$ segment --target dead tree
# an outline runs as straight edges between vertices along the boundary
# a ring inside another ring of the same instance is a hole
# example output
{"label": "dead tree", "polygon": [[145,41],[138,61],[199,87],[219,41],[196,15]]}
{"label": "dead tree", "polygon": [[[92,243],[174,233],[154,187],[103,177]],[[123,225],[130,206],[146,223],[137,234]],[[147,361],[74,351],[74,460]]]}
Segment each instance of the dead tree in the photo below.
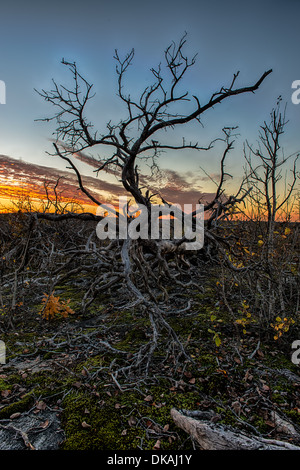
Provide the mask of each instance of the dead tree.
{"label": "dead tree", "polygon": [[[146,207],[149,214],[151,209],[155,195],[150,187],[145,187],[145,181],[140,173],[139,164],[142,159],[151,159],[152,167],[156,166],[161,152],[168,150],[177,151],[188,149],[202,151],[212,149],[215,140],[204,146],[196,142],[187,142],[184,137],[179,143],[160,139],[161,131],[168,131],[196,121],[200,123],[203,114],[228,98],[247,93],[254,93],[271,72],[266,70],[253,85],[235,87],[239,73],[235,73],[228,86],[224,86],[210,96],[205,103],[201,103],[198,97],[182,90],[182,84],[187,72],[195,63],[196,57],[189,58],[185,53],[186,35],[177,44],[173,43],[164,51],[164,69],[161,65],[151,69],[153,80],[136,99],[125,92],[124,82],[126,74],[134,59],[134,49],[123,58],[115,51],[118,95],[127,112],[127,117],[116,123],[109,122],[104,133],[95,132],[86,114],[88,102],[93,98],[92,86],[78,70],[76,63],[63,60],[62,63],[70,69],[74,85],[69,88],[59,85],[53,80],[54,88],[50,91],[43,90],[38,93],[57,110],[53,116],[41,120],[56,122],[56,140],[54,144],[55,154],[62,158],[77,175],[79,189],[97,206],[101,203],[86,187],[72,157],[75,153],[83,156],[85,151],[97,148],[111,151],[110,156],[92,160],[97,174],[101,171],[114,171],[126,191],[135,202]],[[113,260],[122,259],[123,269],[113,263],[116,272],[106,270],[100,279],[95,280],[94,288],[86,296],[86,301],[95,294],[98,285],[103,285],[110,275],[124,281],[131,296],[135,299],[130,305],[138,306],[148,314],[152,329],[152,337],[148,344],[137,352],[135,365],[146,364],[147,370],[152,355],[157,346],[162,330],[167,331],[167,336],[179,346],[180,354],[185,354],[183,347],[166,320],[164,307],[157,301],[156,289],[162,291],[166,299],[169,295],[165,288],[166,281],[181,285],[180,271],[170,268],[167,258],[167,252],[173,252],[177,263],[182,262],[175,256],[182,256],[182,240],[170,240],[168,245],[161,240],[117,240],[109,245],[109,250],[115,250]],[[220,244],[220,240],[216,238],[210,229],[233,206],[245,197],[240,190],[236,195],[226,196],[224,192],[225,160],[233,144],[230,130],[225,128],[225,149],[221,162],[221,176],[214,199],[203,208],[210,214],[206,239],[209,243]],[[105,266],[112,266],[111,255],[103,246],[99,251]],[[55,220],[55,215],[41,214],[39,216]],[[78,213],[77,217],[84,217]]]}
{"label": "dead tree", "polygon": [[[267,439],[260,436],[247,434],[231,427],[216,422],[216,416],[214,412],[190,411],[185,410],[179,411],[174,408],[171,411],[171,415],[176,425],[188,433],[197,444],[201,450],[291,450],[300,450],[299,446],[290,442],[273,439]],[[295,433],[293,436],[294,440],[299,441],[299,435]]]}
{"label": "dead tree", "polygon": [[[187,37],[183,36],[178,45],[172,44],[165,50],[165,62],[171,81],[163,75],[161,66],[150,69],[154,78],[153,83],[144,89],[137,100],[124,93],[124,82],[126,73],[134,58],[134,49],[122,59],[115,51],[116,69],[118,80],[118,95],[124,104],[127,110],[128,117],[115,124],[109,122],[105,133],[92,132],[93,126],[85,115],[87,104],[91,98],[92,85],[79,73],[76,63],[70,63],[63,59],[62,63],[70,69],[73,79],[73,88],[61,87],[54,82],[54,89],[48,92],[43,90],[40,94],[46,101],[51,103],[56,107],[57,111],[53,117],[43,119],[47,121],[55,120],[57,124],[56,133],[55,154],[66,160],[77,175],[80,189],[96,204],[100,202],[87,191],[83,184],[79,173],[70,157],[75,153],[79,153],[95,147],[112,149],[110,157],[98,161],[97,173],[110,167],[117,169],[124,187],[133,197],[136,202],[150,207],[153,196],[149,187],[147,192],[141,185],[138,164],[138,159],[151,155],[154,161],[163,150],[170,149],[179,151],[184,149],[205,150],[212,148],[213,142],[204,147],[195,142],[188,142],[183,138],[180,144],[160,143],[157,136],[160,131],[177,128],[182,125],[196,121],[200,122],[201,116],[208,110],[230,97],[246,93],[254,93],[272,70],[265,72],[254,85],[238,88],[234,88],[239,74],[235,73],[229,87],[223,87],[218,91],[212,94],[205,104],[201,104],[197,96],[192,96],[193,105],[192,110],[186,113],[176,111],[176,106],[182,110],[182,104],[191,101],[188,92],[182,92],[178,89],[187,72],[195,63],[195,56],[191,60],[183,53]],[[221,193],[220,187],[215,199],[218,200]]]}
{"label": "dead tree", "polygon": [[[273,241],[274,225],[281,210],[285,210],[288,203],[290,203],[294,192],[298,174],[296,165],[299,157],[299,153],[295,153],[285,157],[281,144],[281,136],[284,134],[287,123],[285,110],[282,112],[280,108],[280,103],[281,99],[279,98],[276,106],[270,114],[270,123],[264,122],[260,129],[258,145],[256,149],[247,142],[245,148],[244,152],[246,163],[245,174],[248,184],[253,190],[246,195],[249,203],[253,202],[255,207],[260,211],[259,217],[266,221],[267,225],[266,235],[270,249],[272,251]],[[279,189],[279,183],[283,176],[282,172],[284,167],[290,159],[293,159],[292,166],[290,171],[291,175],[286,184],[286,190],[284,194]]]}
{"label": "dead tree", "polygon": [[[259,221],[263,245],[261,255],[261,266],[255,272],[255,282],[259,287],[262,294],[262,286],[266,284],[265,295],[261,296],[264,301],[264,314],[268,320],[273,320],[275,313],[279,308],[282,314],[287,308],[284,296],[287,275],[284,266],[292,265],[293,260],[292,249],[290,255],[284,252],[282,262],[278,266],[278,255],[275,259],[273,254],[281,249],[276,246],[277,223],[281,221],[289,222],[293,209],[296,184],[299,174],[297,170],[298,152],[286,156],[282,147],[281,139],[287,125],[286,110],[281,111],[281,98],[279,97],[275,108],[271,111],[269,122],[264,121],[260,129],[257,148],[246,142],[244,153],[246,162],[245,171],[245,182],[251,190],[245,200],[247,208],[254,208],[253,220]],[[286,176],[283,185],[284,171],[288,166],[291,160],[291,165],[289,172],[290,176]],[[260,272],[267,273],[267,283],[262,277]],[[293,290],[290,285],[291,293]]]}

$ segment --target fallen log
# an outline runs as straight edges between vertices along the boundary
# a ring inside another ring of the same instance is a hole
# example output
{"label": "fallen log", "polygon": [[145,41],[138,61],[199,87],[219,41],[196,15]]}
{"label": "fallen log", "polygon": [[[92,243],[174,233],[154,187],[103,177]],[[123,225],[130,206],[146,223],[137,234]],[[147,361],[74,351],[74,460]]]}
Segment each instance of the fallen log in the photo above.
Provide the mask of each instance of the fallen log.
{"label": "fallen log", "polygon": [[266,439],[258,436],[251,436],[240,431],[237,431],[230,427],[214,422],[213,418],[214,414],[209,412],[191,412],[184,410],[179,411],[174,408],[171,411],[171,416],[175,424],[189,434],[197,443],[201,450],[300,450],[300,447],[288,442],[270,439]]}

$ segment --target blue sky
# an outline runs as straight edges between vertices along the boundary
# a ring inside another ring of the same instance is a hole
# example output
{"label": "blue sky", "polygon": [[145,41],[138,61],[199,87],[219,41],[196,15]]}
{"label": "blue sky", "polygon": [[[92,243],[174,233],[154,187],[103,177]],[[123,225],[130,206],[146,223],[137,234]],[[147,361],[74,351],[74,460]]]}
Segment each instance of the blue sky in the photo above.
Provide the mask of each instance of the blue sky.
{"label": "blue sky", "polygon": [[[291,103],[291,85],[294,80],[300,80],[299,39],[300,5],[299,0],[223,1],[184,0],[120,1],[75,0],[71,2],[62,0],[24,2],[12,0],[1,5],[0,52],[0,79],[5,81],[7,90],[6,105],[0,105],[1,154],[40,165],[49,165],[63,169],[65,165],[56,158],[50,159],[45,153],[52,150],[50,140],[53,127],[34,120],[51,114],[51,108],[35,93],[34,88],[50,90],[52,77],[59,83],[69,84],[69,76],[65,67],[60,63],[62,58],[76,62],[81,72],[93,85],[97,95],[91,108],[91,118],[101,130],[109,119],[117,120],[121,109],[116,96],[117,85],[113,55],[116,47],[122,55],[135,47],[135,60],[128,76],[128,91],[141,89],[152,78],[149,69],[163,60],[163,52],[172,40],[178,41],[186,30],[188,34],[186,50],[191,56],[198,52],[196,64],[186,78],[185,88],[204,102],[223,85],[229,85],[234,72],[240,70],[238,86],[253,84],[263,72],[272,67],[273,72],[255,94],[233,97],[205,115],[203,120],[204,128],[187,128],[177,131],[206,145],[211,138],[219,137],[223,126],[238,125],[240,134],[228,163],[228,171],[240,176],[242,161],[242,147],[245,139],[255,143],[259,127],[268,116],[279,94],[288,103],[287,114],[289,122],[283,141],[287,154],[300,149],[299,135],[300,107]],[[174,153],[163,156],[161,167],[179,171],[198,171],[200,163],[210,173],[216,172],[220,153],[218,149],[209,154]],[[90,171],[80,163],[79,167],[85,172]]]}

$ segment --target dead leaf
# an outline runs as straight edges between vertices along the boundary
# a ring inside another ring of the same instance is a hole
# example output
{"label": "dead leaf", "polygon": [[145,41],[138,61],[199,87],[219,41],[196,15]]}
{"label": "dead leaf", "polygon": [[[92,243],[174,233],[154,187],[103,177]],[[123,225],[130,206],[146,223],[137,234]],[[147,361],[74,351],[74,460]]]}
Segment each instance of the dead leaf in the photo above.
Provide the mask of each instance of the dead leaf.
{"label": "dead leaf", "polygon": [[247,370],[245,375],[244,380],[247,381],[251,382],[253,378],[253,375],[250,374],[249,370]]}
{"label": "dead leaf", "polygon": [[190,333],[187,339],[186,343],[188,343],[190,341],[192,334],[193,333]]}
{"label": "dead leaf", "polygon": [[73,385],[74,387],[79,388],[81,387],[82,383],[80,382],[74,382]]}
{"label": "dead leaf", "polygon": [[42,422],[40,426],[42,429],[46,429],[47,428],[49,424],[49,420],[46,420],[43,424]]}
{"label": "dead leaf", "polygon": [[265,424],[273,428],[275,428],[275,423],[273,421],[267,420],[266,419]]}
{"label": "dead leaf", "polygon": [[85,429],[90,429],[91,427],[91,425],[90,425],[84,421],[81,423],[81,426]]}
{"label": "dead leaf", "polygon": [[39,402],[37,402],[36,407],[36,409],[41,410],[45,410],[47,405],[46,404],[45,402],[41,401]]}
{"label": "dead leaf", "polygon": [[130,416],[130,418],[128,420],[129,427],[130,425],[131,427],[135,425],[137,421],[136,420],[133,416]]}
{"label": "dead leaf", "polygon": [[239,401],[236,401],[232,403],[232,407],[235,412],[239,417],[241,412],[242,407],[241,409],[241,403],[240,405]]}
{"label": "dead leaf", "polygon": [[8,390],[3,390],[1,391],[1,395],[3,398],[7,398],[11,393],[11,390],[7,389]]}
{"label": "dead leaf", "polygon": [[192,373],[190,371],[186,371],[185,373],[184,371],[184,375],[188,378],[192,378]]}
{"label": "dead leaf", "polygon": [[145,401],[149,402],[153,401],[153,397],[150,395],[149,395],[145,397],[144,400]]}
{"label": "dead leaf", "polygon": [[15,412],[17,413],[14,413],[8,418],[12,419],[16,419],[21,416],[21,413],[19,412]]}
{"label": "dead leaf", "polygon": [[159,440],[158,439],[153,447],[153,450],[156,450],[160,449],[161,441]]}

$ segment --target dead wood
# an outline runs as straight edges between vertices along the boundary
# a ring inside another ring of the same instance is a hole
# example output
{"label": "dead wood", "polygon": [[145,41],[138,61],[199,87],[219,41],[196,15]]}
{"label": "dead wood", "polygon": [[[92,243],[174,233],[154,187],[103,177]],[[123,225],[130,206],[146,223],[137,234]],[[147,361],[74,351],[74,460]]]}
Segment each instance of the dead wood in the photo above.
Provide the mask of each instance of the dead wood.
{"label": "dead wood", "polygon": [[257,436],[252,436],[240,431],[235,430],[230,427],[215,423],[212,414],[210,420],[207,413],[182,411],[178,411],[174,407],[171,411],[171,416],[177,426],[189,434],[198,444],[201,450],[300,450],[300,447],[290,443],[273,439],[267,439]]}

